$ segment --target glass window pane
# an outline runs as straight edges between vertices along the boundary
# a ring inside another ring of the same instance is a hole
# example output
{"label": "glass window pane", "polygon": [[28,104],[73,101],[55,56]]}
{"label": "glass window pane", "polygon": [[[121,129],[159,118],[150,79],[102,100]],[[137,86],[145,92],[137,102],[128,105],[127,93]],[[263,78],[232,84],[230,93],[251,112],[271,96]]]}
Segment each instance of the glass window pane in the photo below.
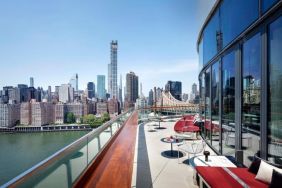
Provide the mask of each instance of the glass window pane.
{"label": "glass window pane", "polygon": [[198,47],[199,49],[199,69],[200,71],[203,67],[203,39],[201,39],[201,40]]}
{"label": "glass window pane", "polygon": [[[200,82],[200,89],[201,101],[200,110],[201,120],[204,120],[205,118],[205,77],[204,75],[206,74],[202,74],[200,78],[201,79]],[[201,133],[203,137],[204,139],[205,137],[205,133],[204,126],[201,126]]]}
{"label": "glass window pane", "polygon": [[244,164],[248,166],[252,163],[252,158],[259,150],[260,142],[260,104],[261,82],[261,52],[260,54],[261,47],[260,34],[257,34],[243,44],[242,67],[242,148],[244,152]]}
{"label": "glass window pane", "polygon": [[269,69],[268,76],[269,76],[268,80],[269,84],[268,93],[269,98],[268,100],[269,104],[268,117],[268,159],[276,163],[282,164],[282,52],[282,17],[279,17],[276,21],[269,25],[268,42],[268,63]]}
{"label": "glass window pane", "polygon": [[265,12],[269,9],[276,3],[279,1],[277,0],[262,0],[262,11]]}
{"label": "glass window pane", "polygon": [[219,64],[217,61],[216,63],[212,65],[212,83],[211,95],[212,93],[211,99],[212,97],[211,104],[211,113],[212,117],[211,130],[212,141],[212,145],[218,152],[220,148],[219,145],[219,136],[220,132],[219,123]]}
{"label": "glass window pane", "polygon": [[259,14],[258,4],[259,0],[224,0],[220,8],[221,28],[223,44],[223,48],[224,47],[228,44],[236,37],[253,22],[258,18]]}
{"label": "glass window pane", "polygon": [[211,123],[211,119],[210,104],[210,68],[206,70],[205,75],[205,129],[206,133],[205,134],[206,137],[208,142],[210,142],[210,128],[209,128]]}
{"label": "glass window pane", "polygon": [[225,154],[234,155],[235,153],[235,149],[234,151],[235,145],[235,52],[233,51],[227,55],[223,57],[222,62],[223,60],[222,67],[222,152],[225,156]]}
{"label": "glass window pane", "polygon": [[216,54],[218,49],[217,44],[217,35],[220,31],[219,22],[219,11],[216,11],[215,13],[207,25],[203,33],[204,39],[204,46],[203,44],[204,52],[204,58],[203,60],[205,65],[209,60],[211,60]]}

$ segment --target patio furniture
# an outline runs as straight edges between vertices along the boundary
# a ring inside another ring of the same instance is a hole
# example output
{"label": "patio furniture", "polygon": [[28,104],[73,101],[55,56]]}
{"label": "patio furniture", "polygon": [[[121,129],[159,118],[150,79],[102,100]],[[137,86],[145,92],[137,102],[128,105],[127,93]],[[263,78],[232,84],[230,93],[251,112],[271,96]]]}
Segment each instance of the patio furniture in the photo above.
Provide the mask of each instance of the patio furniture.
{"label": "patio furniture", "polygon": [[[205,187],[221,188],[222,187],[229,188],[246,187],[265,188],[269,187],[270,182],[264,181],[258,178],[258,174],[264,178],[267,176],[269,176],[270,181],[273,181],[273,179],[269,173],[265,174],[263,173],[267,171],[265,168],[275,168],[282,169],[282,165],[273,164],[260,158],[255,155],[252,163],[249,168],[229,167],[225,165],[217,166],[210,166],[200,165],[195,167],[196,170],[199,176],[199,184],[200,188],[202,188],[205,183]],[[263,166],[261,165],[262,161],[265,162]],[[276,176],[275,181],[277,181]],[[219,165],[223,163],[217,164]]]}
{"label": "patio furniture", "polygon": [[164,142],[169,143],[171,144],[171,148],[170,151],[166,151],[163,153],[167,156],[172,157],[179,157],[179,153],[178,152],[178,156],[173,149],[173,144],[176,143],[180,143],[184,141],[180,138],[174,136],[170,136],[170,137],[163,139]]}
{"label": "patio furniture", "polygon": [[189,159],[190,161],[190,154],[192,154],[195,158],[195,155],[201,153],[205,149],[206,143],[204,140],[200,140],[202,141],[196,141],[189,142],[187,141],[182,143],[184,144],[179,144],[178,147],[178,164],[179,162],[179,154],[180,150],[187,153],[188,155],[188,164],[190,164]]}

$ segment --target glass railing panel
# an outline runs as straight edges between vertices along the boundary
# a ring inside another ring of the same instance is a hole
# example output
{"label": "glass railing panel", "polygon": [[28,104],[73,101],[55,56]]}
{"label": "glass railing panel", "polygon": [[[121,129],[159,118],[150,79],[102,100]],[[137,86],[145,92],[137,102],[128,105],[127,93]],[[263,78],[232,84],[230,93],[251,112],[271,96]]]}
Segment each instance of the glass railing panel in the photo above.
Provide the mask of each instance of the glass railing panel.
{"label": "glass railing panel", "polygon": [[88,143],[88,164],[90,164],[99,152],[101,150],[101,146],[100,144],[97,136],[95,136],[92,140],[90,137],[89,141],[90,140]]}
{"label": "glass railing panel", "polygon": [[128,112],[123,114],[118,117],[113,121],[108,122],[104,124],[100,127],[94,130],[87,134],[68,146],[62,149],[53,155],[15,178],[2,186],[6,187],[10,186],[21,187],[72,187],[74,182],[76,181],[88,166],[97,156],[103,149],[113,136],[122,126],[132,113],[133,109]]}

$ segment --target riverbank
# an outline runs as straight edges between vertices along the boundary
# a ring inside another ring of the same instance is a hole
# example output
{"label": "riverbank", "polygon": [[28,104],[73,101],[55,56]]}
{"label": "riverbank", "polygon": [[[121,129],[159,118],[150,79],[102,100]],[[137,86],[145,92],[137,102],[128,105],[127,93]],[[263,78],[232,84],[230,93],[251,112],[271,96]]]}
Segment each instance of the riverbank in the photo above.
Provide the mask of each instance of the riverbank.
{"label": "riverbank", "polygon": [[87,125],[48,125],[44,126],[17,126],[12,128],[0,127],[0,132],[9,133],[24,133],[41,132],[51,132],[70,131],[90,131],[92,130],[91,126]]}

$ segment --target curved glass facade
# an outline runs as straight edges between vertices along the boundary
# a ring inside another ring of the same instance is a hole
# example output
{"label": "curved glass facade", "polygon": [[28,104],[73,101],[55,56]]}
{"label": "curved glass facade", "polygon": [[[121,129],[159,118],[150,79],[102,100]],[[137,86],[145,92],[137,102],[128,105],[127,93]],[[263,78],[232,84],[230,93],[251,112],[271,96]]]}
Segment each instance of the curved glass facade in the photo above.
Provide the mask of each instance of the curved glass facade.
{"label": "curved glass facade", "polygon": [[218,4],[202,31],[198,45],[200,64],[201,71],[199,75],[201,98],[200,113],[204,122],[201,131],[202,136],[206,139],[208,144],[219,154],[235,156],[238,161],[243,163],[248,166],[256,153],[261,157],[272,162],[282,164],[282,67],[282,1],[274,0],[221,0]]}

